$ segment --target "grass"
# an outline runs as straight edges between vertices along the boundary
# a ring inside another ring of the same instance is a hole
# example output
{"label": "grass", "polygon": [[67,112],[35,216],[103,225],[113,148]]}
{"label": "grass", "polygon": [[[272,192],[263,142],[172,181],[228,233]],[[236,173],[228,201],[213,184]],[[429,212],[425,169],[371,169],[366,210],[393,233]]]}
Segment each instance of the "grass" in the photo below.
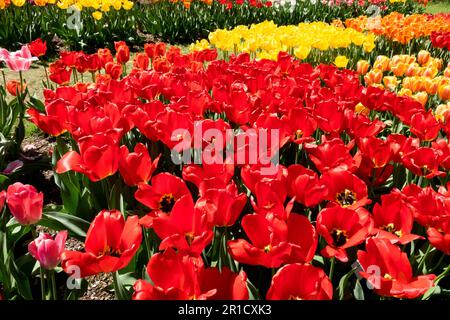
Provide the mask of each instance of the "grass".
{"label": "grass", "polygon": [[450,0],[442,0],[438,1],[433,1],[429,2],[426,8],[426,12],[429,13],[435,14],[438,13],[450,13]]}

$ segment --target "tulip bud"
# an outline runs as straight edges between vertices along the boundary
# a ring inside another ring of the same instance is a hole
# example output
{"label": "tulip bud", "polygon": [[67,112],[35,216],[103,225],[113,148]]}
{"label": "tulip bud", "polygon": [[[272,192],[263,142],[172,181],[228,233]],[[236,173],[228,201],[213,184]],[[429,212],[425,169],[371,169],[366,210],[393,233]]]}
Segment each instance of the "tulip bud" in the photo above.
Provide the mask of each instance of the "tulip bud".
{"label": "tulip bud", "polygon": [[67,237],[67,231],[61,231],[56,235],[55,239],[50,235],[45,233],[41,233],[38,238],[37,238],[28,245],[28,250],[31,255],[39,262],[41,267],[45,269],[50,270],[54,269],[61,261],[61,255],[64,250]]}
{"label": "tulip bud", "polygon": [[413,97],[414,99],[422,104],[422,106],[425,106],[427,102],[428,98],[428,94],[426,92],[420,91],[413,95]]}
{"label": "tulip bud", "polygon": [[122,66],[119,64],[112,62],[107,62],[105,66],[105,70],[106,74],[110,75],[112,79],[116,80],[119,79],[122,73]]}
{"label": "tulip bud", "polygon": [[379,70],[372,70],[365,75],[364,78],[366,85],[370,86],[376,84],[380,84],[383,76],[383,73]]}
{"label": "tulip bud", "polygon": [[402,62],[399,63],[393,66],[392,67],[391,69],[395,76],[400,77],[404,75],[408,67],[408,65]]}
{"label": "tulip bud", "polygon": [[437,74],[438,73],[438,69],[434,67],[428,67],[424,69],[423,69],[420,73],[422,76],[430,78],[434,78]]}
{"label": "tulip bud", "polygon": [[448,66],[444,71],[444,75],[445,77],[450,78],[450,69]]}
{"label": "tulip bud", "polygon": [[441,104],[437,106],[434,113],[436,119],[441,122],[443,123],[445,122],[446,114],[447,113],[450,111],[450,105],[442,104]]}
{"label": "tulip bud", "polygon": [[142,70],[147,70],[149,66],[149,57],[144,53],[139,53],[135,56],[133,64],[134,68]]}
{"label": "tulip bud", "polygon": [[426,80],[428,81],[425,81],[425,88],[427,93],[433,95],[437,93],[438,86],[438,82],[434,80],[430,79]]}
{"label": "tulip bud", "polygon": [[413,63],[409,65],[405,73],[405,75],[409,77],[418,75],[420,68],[418,64],[417,63]]}
{"label": "tulip bud", "polygon": [[403,87],[403,88],[400,89],[398,93],[399,96],[412,96],[412,91],[408,88]]}
{"label": "tulip bud", "polygon": [[431,56],[429,52],[425,50],[420,50],[417,57],[419,58],[417,59],[419,64],[422,65],[426,64],[429,60]]}
{"label": "tulip bud", "polygon": [[377,69],[381,71],[382,72],[389,71],[390,60],[388,57],[384,56],[378,56],[375,61],[373,67],[375,69]]}
{"label": "tulip bud", "polygon": [[37,191],[33,186],[29,185],[25,185],[19,182],[9,186],[7,190],[7,194],[6,201],[11,213],[18,222],[23,225],[36,224],[40,220],[42,216],[43,200],[43,193]]}
{"label": "tulip bud", "polygon": [[128,62],[130,58],[130,51],[128,46],[124,43],[121,43],[116,45],[116,59],[118,64],[124,64]]}
{"label": "tulip bud", "polygon": [[367,73],[370,66],[370,64],[365,60],[361,60],[357,62],[357,73],[360,75],[365,75]]}
{"label": "tulip bud", "polygon": [[450,85],[446,84],[448,85],[443,85],[438,88],[438,94],[441,100],[449,100],[450,98]]}
{"label": "tulip bud", "polygon": [[399,82],[395,76],[387,76],[383,78],[383,82],[386,88],[390,89],[391,91],[395,90]]}
{"label": "tulip bud", "polygon": [[13,96],[17,96],[17,94],[22,94],[25,92],[26,88],[26,84],[21,85],[20,81],[15,80],[11,80],[6,83],[6,88],[9,93]]}

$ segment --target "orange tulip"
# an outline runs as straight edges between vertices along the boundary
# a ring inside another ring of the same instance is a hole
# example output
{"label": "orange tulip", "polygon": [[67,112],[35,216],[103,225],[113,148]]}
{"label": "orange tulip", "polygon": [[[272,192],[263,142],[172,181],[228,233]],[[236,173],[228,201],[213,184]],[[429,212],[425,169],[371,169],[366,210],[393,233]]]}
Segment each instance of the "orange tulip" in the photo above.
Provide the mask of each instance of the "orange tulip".
{"label": "orange tulip", "polygon": [[396,65],[392,66],[391,69],[395,76],[400,77],[404,75],[408,67],[407,63],[401,62]]}
{"label": "orange tulip", "polygon": [[414,99],[422,104],[422,106],[425,106],[428,100],[428,94],[426,93],[427,92],[422,91],[418,92],[412,96],[413,98]]}
{"label": "orange tulip", "polygon": [[383,73],[379,70],[372,70],[365,75],[364,78],[366,85],[370,86],[374,84],[380,84],[383,76]]}
{"label": "orange tulip", "polygon": [[384,56],[378,56],[375,61],[373,65],[373,68],[376,69],[383,71],[381,72],[389,71],[389,68],[390,60],[388,57]]}
{"label": "orange tulip", "polygon": [[398,85],[399,81],[398,81],[397,77],[393,76],[386,76],[383,78],[383,82],[386,88],[391,89],[389,90],[394,91]]}
{"label": "orange tulip", "polygon": [[15,80],[11,80],[6,83],[6,88],[9,93],[13,96],[17,96],[17,93],[23,94],[25,92],[26,88],[26,84],[24,82],[23,87],[20,82],[20,81]]}
{"label": "orange tulip", "polygon": [[357,73],[360,75],[365,75],[368,71],[369,67],[370,69],[370,64],[365,60],[361,60],[357,62]]}
{"label": "orange tulip", "polygon": [[438,88],[438,94],[441,100],[449,100],[450,98],[450,85],[443,85]]}
{"label": "orange tulip", "polygon": [[417,56],[418,63],[421,65],[424,65],[430,60],[431,56],[430,52],[429,52],[425,50],[420,50]]}

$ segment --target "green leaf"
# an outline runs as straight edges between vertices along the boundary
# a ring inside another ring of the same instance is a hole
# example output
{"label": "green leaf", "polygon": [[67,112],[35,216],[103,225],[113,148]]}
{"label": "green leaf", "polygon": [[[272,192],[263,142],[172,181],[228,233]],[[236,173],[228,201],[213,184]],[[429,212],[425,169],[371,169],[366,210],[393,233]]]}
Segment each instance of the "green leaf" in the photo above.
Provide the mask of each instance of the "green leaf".
{"label": "green leaf", "polygon": [[434,286],[427,290],[427,291],[422,298],[422,300],[429,300],[432,295],[436,295],[441,293],[441,289],[440,286]]}
{"label": "green leaf", "polygon": [[356,300],[364,300],[364,291],[361,284],[359,280],[356,280],[355,287],[353,291],[353,294]]}
{"label": "green leaf", "polygon": [[116,298],[119,300],[130,300],[131,298],[131,292],[129,292],[125,287],[125,285],[124,280],[128,279],[126,278],[122,278],[119,273],[120,272],[114,272],[113,275],[114,287]]}
{"label": "green leaf", "polygon": [[338,287],[338,294],[339,300],[343,300],[345,298],[345,294],[349,279],[354,274],[355,270],[352,269],[351,271],[346,274],[340,279]]}
{"label": "green leaf", "polygon": [[44,209],[43,215],[41,221],[40,219],[39,225],[47,227],[56,231],[64,230],[68,230],[73,236],[80,240],[84,240],[86,236],[87,230],[89,229],[90,223],[87,221],[78,217],[63,212],[60,208],[52,206],[52,207]]}

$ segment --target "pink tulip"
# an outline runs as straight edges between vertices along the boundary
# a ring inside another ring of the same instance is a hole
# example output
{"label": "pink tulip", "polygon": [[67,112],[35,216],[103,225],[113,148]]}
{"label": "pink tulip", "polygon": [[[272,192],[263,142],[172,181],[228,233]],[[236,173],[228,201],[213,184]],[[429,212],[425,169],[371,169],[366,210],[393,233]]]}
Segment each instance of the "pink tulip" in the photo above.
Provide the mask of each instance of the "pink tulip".
{"label": "pink tulip", "polygon": [[24,71],[28,70],[31,66],[32,62],[38,60],[36,57],[33,57],[28,47],[29,46],[22,46],[21,50],[13,52],[9,52],[4,49],[0,49],[0,60],[4,61],[10,70],[17,71]]}
{"label": "pink tulip", "polygon": [[9,55],[9,53],[6,49],[0,48],[0,61],[4,61],[5,57]]}
{"label": "pink tulip", "polygon": [[41,233],[38,238],[31,242],[28,246],[28,250],[31,255],[37,260],[44,269],[51,270],[55,268],[61,261],[61,255],[64,250],[67,237],[68,234],[67,231],[61,231],[56,235],[55,239],[49,234],[45,233]]}
{"label": "pink tulip", "polygon": [[4,190],[0,192],[0,212],[2,211],[6,200],[6,190],[5,192]]}
{"label": "pink tulip", "polygon": [[8,187],[6,197],[6,201],[11,213],[20,224],[24,225],[35,224],[42,218],[43,198],[43,192],[38,193],[34,187],[30,185],[25,185],[19,182],[13,184]]}

